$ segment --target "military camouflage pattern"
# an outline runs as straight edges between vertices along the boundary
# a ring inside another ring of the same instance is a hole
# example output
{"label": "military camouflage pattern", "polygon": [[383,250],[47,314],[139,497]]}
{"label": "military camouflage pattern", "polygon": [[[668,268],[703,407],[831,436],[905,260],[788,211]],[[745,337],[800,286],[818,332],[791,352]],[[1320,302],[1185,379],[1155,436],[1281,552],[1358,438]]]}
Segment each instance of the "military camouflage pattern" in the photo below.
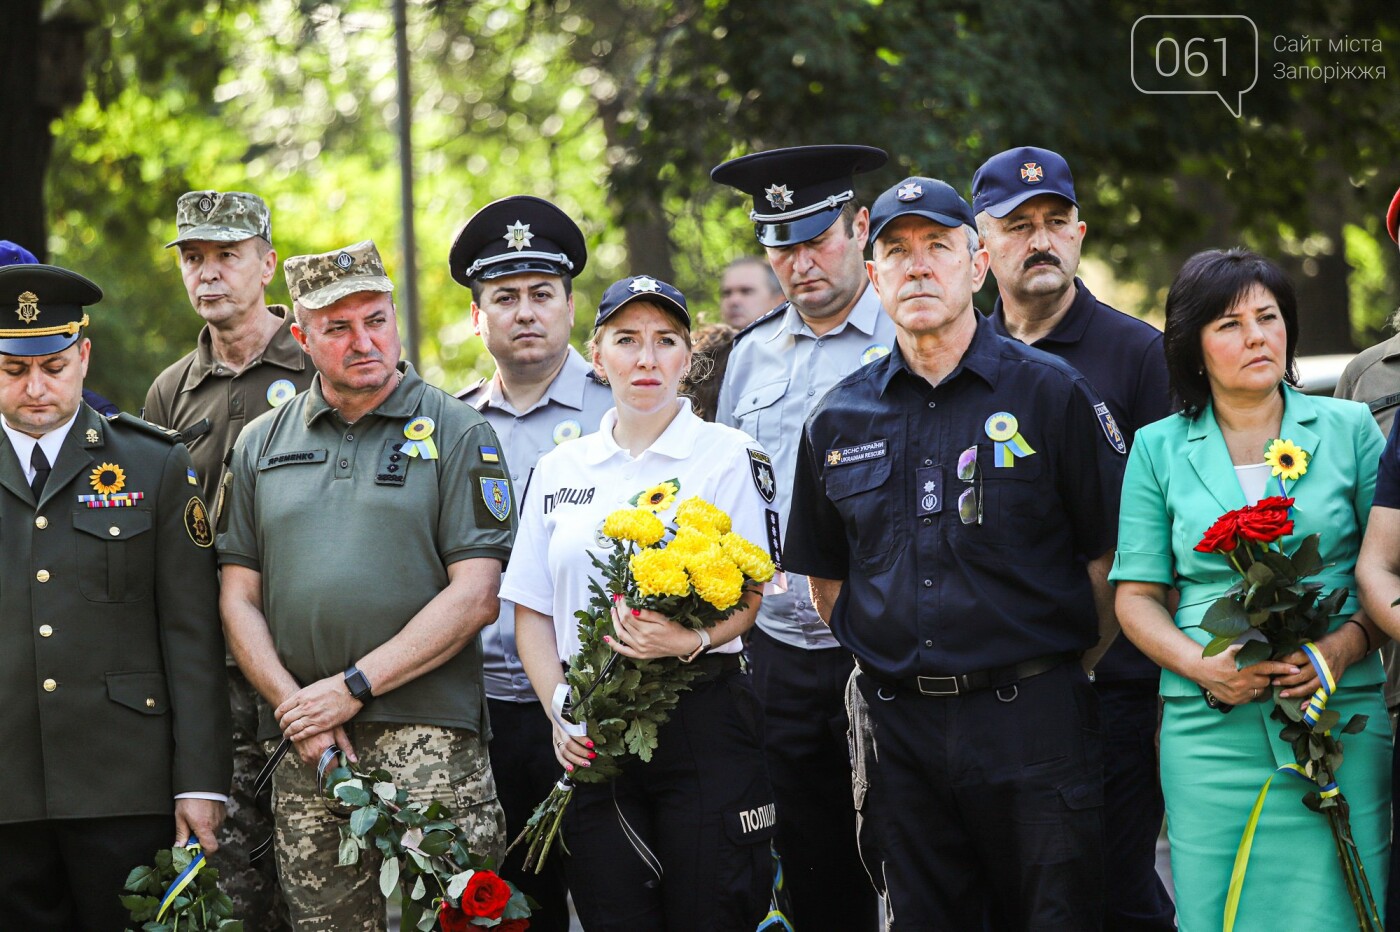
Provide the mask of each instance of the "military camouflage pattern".
{"label": "military camouflage pattern", "polygon": [[367,240],[326,253],[288,258],[284,264],[284,273],[290,294],[297,304],[310,309],[320,309],[357,292],[393,292],[394,286],[386,274],[382,261],[372,240]]}
{"label": "military camouflage pattern", "polygon": [[[354,868],[338,866],[339,825],[344,824],[326,811],[317,795],[314,766],[305,764],[292,752],[280,764],[273,778],[277,862],[298,932],[386,932],[386,903],[378,888],[380,858],[375,851],[366,852],[360,864]],[[345,727],[364,770],[382,767],[394,775],[395,784],[408,791],[410,801],[439,800],[453,809],[455,823],[465,831],[465,842],[472,851],[501,861],[505,845],[505,818],[499,803],[485,743],[474,732],[436,726],[352,722]],[[270,754],[277,742],[269,740],[263,746]]]}
{"label": "military camouflage pattern", "polygon": [[267,204],[258,196],[243,192],[220,192],[212,190],[190,191],[177,200],[177,238],[166,244],[167,248],[188,241],[237,242],[257,235],[271,243],[270,214]]}
{"label": "military camouflage pattern", "polygon": [[233,722],[234,778],[226,819],[218,834],[219,850],[208,856],[211,865],[218,869],[220,889],[233,900],[235,917],[243,919],[245,932],[291,932],[292,928],[286,904],[279,889],[275,858],[266,855],[255,865],[250,865],[248,857],[252,849],[273,834],[274,826],[269,799],[257,800],[252,794],[255,779],[268,757],[256,738],[258,711],[256,691],[237,668],[228,669],[230,703]]}

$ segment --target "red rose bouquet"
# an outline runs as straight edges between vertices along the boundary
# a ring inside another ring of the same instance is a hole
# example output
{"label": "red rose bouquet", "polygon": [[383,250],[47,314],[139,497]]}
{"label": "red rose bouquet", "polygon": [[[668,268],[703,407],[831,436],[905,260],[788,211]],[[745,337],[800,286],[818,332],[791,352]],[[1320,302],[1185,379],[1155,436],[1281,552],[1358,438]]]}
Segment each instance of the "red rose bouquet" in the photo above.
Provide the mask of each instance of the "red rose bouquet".
{"label": "red rose bouquet", "polygon": [[[1345,603],[1349,591],[1343,586],[1323,596],[1324,583],[1309,579],[1323,569],[1317,533],[1307,536],[1290,555],[1278,543],[1294,529],[1291,497],[1274,496],[1221,516],[1207,529],[1195,551],[1222,554],[1241,577],[1207,609],[1200,626],[1213,636],[1202,656],[1216,656],[1249,634],[1235,658],[1240,669],[1265,660],[1277,660],[1301,650],[1316,668],[1321,686],[1306,703],[1280,698],[1281,687],[1274,687],[1271,717],[1283,725],[1279,736],[1291,745],[1296,761],[1277,770],[1309,781],[1303,804],[1328,818],[1360,930],[1369,932],[1382,929],[1377,907],[1350,829],[1348,803],[1335,782],[1342,759],[1342,744],[1334,732],[1341,723],[1339,713],[1325,707],[1337,683],[1313,640],[1328,632],[1331,619]],[[1226,901],[1225,931],[1232,929],[1257,820],[1274,775],[1268,777],[1250,816],[1238,851]],[[1339,730],[1345,734],[1355,734],[1366,726],[1367,716],[1355,716]],[[1203,689],[1207,703],[1225,713],[1232,709]]]}

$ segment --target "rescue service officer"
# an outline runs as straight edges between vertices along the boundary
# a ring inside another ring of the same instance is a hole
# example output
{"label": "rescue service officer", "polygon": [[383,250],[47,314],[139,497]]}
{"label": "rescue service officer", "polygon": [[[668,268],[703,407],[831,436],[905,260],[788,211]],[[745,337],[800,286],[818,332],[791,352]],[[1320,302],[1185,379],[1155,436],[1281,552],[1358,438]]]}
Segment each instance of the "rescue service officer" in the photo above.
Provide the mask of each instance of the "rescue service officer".
{"label": "rescue service officer", "polygon": [[[881,167],[887,159],[884,150],[856,145],[827,145],[771,150],[734,159],[711,170],[712,178],[752,196],[755,233],[789,300],[737,336],[720,393],[717,421],[746,431],[771,455],[777,485],[763,494],[786,522],[791,509],[790,491],[801,426],[816,404],[840,378],[890,351],[895,331],[862,267],[870,214],[855,198],[853,175]],[[879,922],[875,888],[854,890],[849,879],[862,871],[857,834],[844,694],[854,665],[850,651],[838,644],[813,608],[803,579],[790,577],[788,591],[764,598],[748,641],[756,689],[765,714],[765,745],[778,813],[778,844],[796,929],[873,930]]]}
{"label": "rescue service officer", "polygon": [[1001,336],[972,306],[988,266],[967,202],[942,181],[914,176],[884,192],[872,210],[873,259],[868,272],[897,330],[895,351],[838,382],[808,419],[798,453],[792,512],[785,541],[789,566],[808,576],[815,604],[841,643],[855,654],[874,741],[865,814],[877,827],[891,928],[1085,930],[1102,926],[1102,762],[1096,698],[1086,676],[1115,633],[1108,573],[1125,445],[1113,418],[1082,376],[1057,358]]}
{"label": "rescue service officer", "polygon": [[283,759],[273,775],[278,867],[294,923],[302,930],[385,930],[385,909],[374,869],[337,867],[338,822],[323,806],[317,787],[317,762],[332,745],[367,768],[386,768],[414,801],[440,800],[452,808],[470,850],[499,860],[504,848],[504,823],[487,757],[488,728],[477,631],[497,618],[500,568],[508,556],[515,521],[506,468],[495,434],[476,412],[423,381],[401,357],[391,285],[373,242],[365,241],[329,253],[289,258],[283,265],[297,318],[292,332],[319,371],[310,389],[249,424],[235,444],[225,529],[219,535],[222,586],[220,603],[232,653],[270,708],[259,730],[269,753],[279,734],[294,744],[300,759]]}
{"label": "rescue service officer", "polygon": [[[572,282],[587,262],[586,244],[579,228],[562,210],[540,198],[519,194],[487,204],[464,225],[454,241],[448,261],[454,279],[472,290],[472,325],[497,367],[496,373],[458,395],[486,418],[501,442],[518,504],[524,500],[538,459],[554,447],[593,432],[612,403],[611,392],[594,377],[591,366],[568,344],[575,313]],[[481,631],[486,693],[493,735],[489,753],[506,819],[508,839],[518,836],[535,807],[550,792],[559,768],[551,749],[552,733],[521,663],[515,640],[514,604],[502,599],[499,620]],[[522,871],[523,847],[504,863],[500,873],[538,901],[542,908],[530,921],[541,932],[566,932],[570,923],[562,857],[546,860],[542,874]]]}
{"label": "rescue service officer", "polygon": [[[191,454],[206,502],[213,504],[216,524],[223,499],[220,489],[226,477],[225,462],[241,429],[258,415],[279,406],[309,386],[315,371],[291,333],[292,315],[288,307],[267,305],[265,290],[277,269],[277,255],[271,244],[270,214],[266,202],[251,193],[203,190],[184,193],[176,203],[177,237],[166,246],[179,248],[179,268],[191,306],[205,322],[194,349],[160,373],[147,391],[143,416],[154,423],[177,430]],[[274,833],[270,804],[254,797],[254,784],[267,759],[257,739],[257,693],[230,657],[228,661],[229,699],[234,719],[234,783],[218,855],[210,861],[219,869],[221,889],[233,899],[236,913],[266,932],[291,929],[272,858],[266,856],[250,867],[249,852]]]}
{"label": "rescue service officer", "polygon": [[0,593],[0,744],[5,748],[5,790],[0,795],[0,913],[5,927],[33,932],[113,932],[130,922],[119,900],[128,872],[193,834],[213,852],[231,776],[230,725],[223,676],[211,523],[186,450],[169,433],[124,413],[107,421],[80,400],[91,352],[86,308],[102,299],[101,289],[79,274],[46,264],[18,264],[0,270],[0,384]]}
{"label": "rescue service officer", "polygon": [[[1070,166],[1057,152],[1037,147],[1018,147],[994,155],[979,168],[973,178],[973,209],[999,293],[990,318],[996,332],[1064,359],[1090,381],[1130,447],[1137,429],[1169,415],[1170,393],[1161,331],[1098,300],[1076,275],[1086,226],[1080,216]],[[1156,752],[1160,669],[1125,637],[1117,639],[1094,669],[1095,690],[1100,698],[1105,750],[1105,928],[1126,932],[1175,929],[1175,909],[1155,869],[1156,845],[1165,813]]]}

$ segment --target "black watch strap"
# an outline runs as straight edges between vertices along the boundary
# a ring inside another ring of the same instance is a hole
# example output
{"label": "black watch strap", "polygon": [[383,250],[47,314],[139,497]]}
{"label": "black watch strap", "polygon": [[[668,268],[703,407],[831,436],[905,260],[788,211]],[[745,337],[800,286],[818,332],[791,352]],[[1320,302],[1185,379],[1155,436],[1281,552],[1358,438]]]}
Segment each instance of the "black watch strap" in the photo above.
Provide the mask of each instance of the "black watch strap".
{"label": "black watch strap", "polygon": [[373,698],[371,685],[367,678],[353,663],[345,672],[344,677],[347,687],[353,698],[363,703]]}

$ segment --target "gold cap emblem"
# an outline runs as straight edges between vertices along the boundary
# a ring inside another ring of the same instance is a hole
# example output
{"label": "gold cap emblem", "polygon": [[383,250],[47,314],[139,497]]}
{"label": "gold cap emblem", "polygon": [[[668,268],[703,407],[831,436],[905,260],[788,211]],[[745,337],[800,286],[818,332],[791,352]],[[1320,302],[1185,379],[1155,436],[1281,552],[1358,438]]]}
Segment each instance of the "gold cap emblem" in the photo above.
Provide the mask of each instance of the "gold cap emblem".
{"label": "gold cap emblem", "polygon": [[18,296],[17,314],[20,320],[26,324],[34,322],[39,317],[38,296],[30,291],[25,291]]}

